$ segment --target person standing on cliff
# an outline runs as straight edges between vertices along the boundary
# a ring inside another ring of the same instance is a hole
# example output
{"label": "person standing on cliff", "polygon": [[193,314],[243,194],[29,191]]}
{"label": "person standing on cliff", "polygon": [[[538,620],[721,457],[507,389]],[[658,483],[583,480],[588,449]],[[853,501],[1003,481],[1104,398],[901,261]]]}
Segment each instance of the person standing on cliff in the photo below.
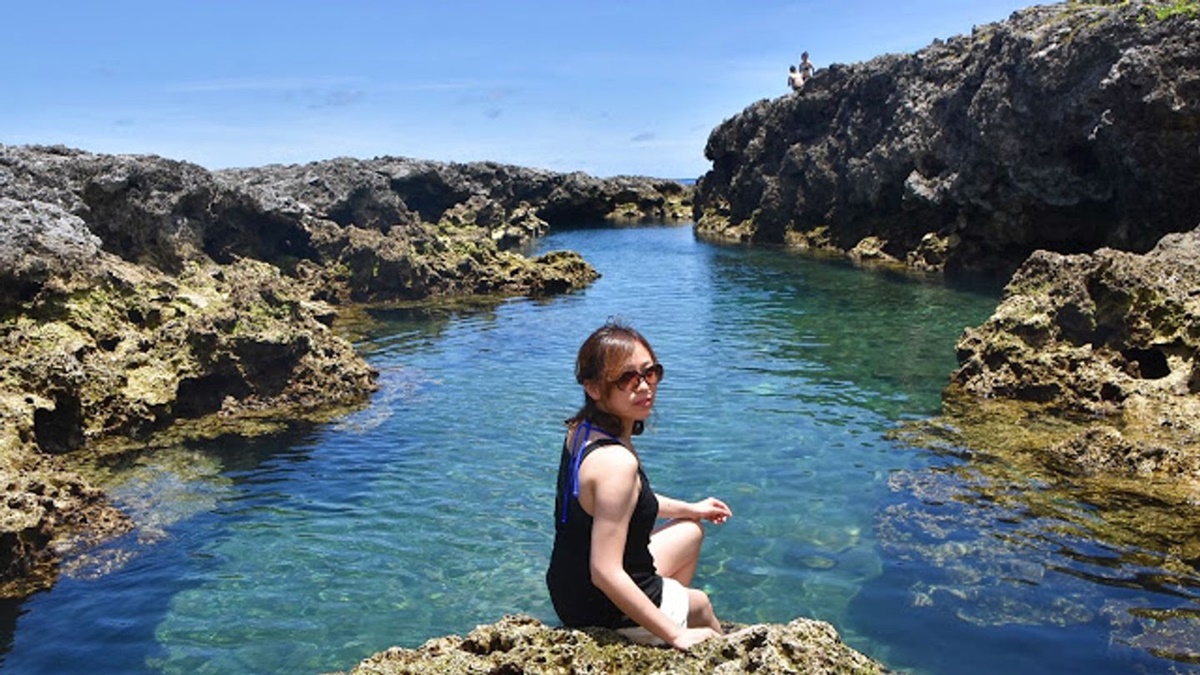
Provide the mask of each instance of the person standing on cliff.
{"label": "person standing on cliff", "polygon": [[815,70],[815,67],[809,59],[809,53],[806,51],[801,54],[801,60],[799,66],[799,71],[801,86],[802,88],[812,76]]}
{"label": "person standing on cliff", "polygon": [[[553,606],[563,624],[569,627],[601,626],[613,628],[634,642],[657,645],[666,644],[681,650],[723,633],[708,596],[702,590],[688,588],[697,569],[704,532],[702,520],[720,524],[733,515],[728,505],[712,497],[691,503],[656,495],[652,490],[631,438],[641,433],[650,414],[663,370],[647,340],[634,329],[612,320],[589,335],[576,356],[575,375],[584,392],[584,405],[568,420],[559,467],[555,511],[556,533],[546,580]],[[658,517],[671,519],[658,527]]]}

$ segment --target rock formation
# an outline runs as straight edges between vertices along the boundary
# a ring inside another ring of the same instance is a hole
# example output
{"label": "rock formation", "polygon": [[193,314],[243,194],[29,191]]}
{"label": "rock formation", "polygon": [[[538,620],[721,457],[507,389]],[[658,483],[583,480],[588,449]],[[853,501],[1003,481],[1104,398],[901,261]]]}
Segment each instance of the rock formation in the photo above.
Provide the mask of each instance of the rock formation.
{"label": "rock formation", "polygon": [[[994,314],[981,326],[967,329],[957,345],[959,365],[944,393],[941,416],[901,427],[895,434],[909,443],[971,459],[952,475],[936,472],[894,477],[895,488],[918,496],[881,512],[878,530],[882,547],[946,572],[954,592],[934,587],[917,600],[947,606],[983,625],[1019,619],[1033,623],[1046,622],[1044,597],[1018,592],[1019,599],[992,606],[975,600],[992,596],[990,585],[1011,585],[1013,571],[1040,554],[996,538],[986,523],[1007,515],[1030,531],[1022,535],[1046,548],[1044,555],[1073,557],[1075,542],[1103,542],[1122,563],[1157,570],[1168,577],[1195,578],[1200,546],[1194,531],[1200,508],[1200,230],[1166,235],[1149,253],[1139,254],[1104,248],[1090,254],[1035,253],[1016,272]],[[1110,606],[1112,633],[1128,644],[1154,644],[1154,652],[1184,661],[1195,656],[1194,622],[1165,610],[1122,609]],[[1085,608],[1097,594],[1090,580],[1056,600],[1054,621],[1085,622],[1098,619]],[[936,519],[948,517],[934,505],[947,503],[987,505],[956,512],[954,518],[975,518],[978,540],[948,543]],[[946,553],[970,549],[969,559]],[[1059,535],[1044,536],[1048,522]]]}
{"label": "rock formation", "polygon": [[[1196,625],[1186,600],[1107,599],[1098,585],[1129,583],[1148,588],[1193,584],[1200,560],[1200,544],[1195,525],[1200,518],[1200,228],[1185,233],[1168,234],[1145,255],[1104,248],[1089,254],[1034,253],[1015,273],[993,315],[980,326],[967,329],[958,343],[958,365],[944,394],[942,416],[902,427],[896,435],[918,446],[971,460],[943,470],[897,471],[888,478],[892,490],[906,495],[877,513],[876,532],[882,550],[931,572],[909,590],[913,606],[937,607],[975,625],[1105,625],[1111,644],[1128,646],[1185,663],[1197,659]],[[1055,581],[1055,597],[1048,603],[1041,578],[1061,571],[1060,564],[1070,571]]]}
{"label": "rock formation", "polygon": [[759,102],[715,128],[704,151],[714,167],[698,182],[694,213],[702,236],[834,250],[865,260],[880,260],[949,273],[986,272],[1006,277],[1035,249],[1082,254],[1103,246],[1144,253],[1164,234],[1195,227],[1200,201],[1200,16],[1195,11],[1155,12],[1156,4],[1137,0],[1122,3],[1074,2],[1035,7],[908,55],[886,55],[858,65],[835,65],[817,72],[801,92]]}
{"label": "rock formation", "polygon": [[557,675],[565,673],[603,673],[611,675],[658,673],[709,675],[752,673],[767,675],[802,673],[811,675],[838,674],[873,674],[890,672],[883,665],[846,646],[829,623],[800,618],[786,625],[758,625],[742,628],[727,637],[708,640],[685,652],[664,648],[633,645],[612,631],[601,629],[573,630],[548,627],[529,617],[510,616],[493,625],[479,626],[465,638],[456,636],[433,639],[417,649],[394,648],[367,658],[351,671],[351,675],[412,675],[432,673],[523,673],[529,675]]}
{"label": "rock formation", "polygon": [[546,295],[581,288],[598,275],[577,253],[557,252],[530,259],[516,252],[551,225],[678,217],[688,211],[689,189],[672,181],[559,174],[488,163],[460,165],[402,159],[348,160],[211,172],[191,164],[156,157],[97,155],[63,147],[0,147],[0,476],[7,497],[0,505],[0,595],[21,595],[52,578],[49,566],[74,536],[93,537],[130,526],[99,494],[69,468],[70,453],[117,439],[144,439],[168,429],[181,436],[234,432],[327,415],[360,404],[374,388],[375,373],[332,327],[339,305],[475,294]]}
{"label": "rock formation", "polygon": [[368,161],[341,159],[296,166],[276,166],[216,172],[215,180],[245,197],[245,209],[252,214],[269,213],[284,217],[297,232],[287,233],[280,223],[228,220],[214,256],[220,259],[239,254],[242,247],[262,255],[269,250],[283,267],[298,259],[319,261],[325,267],[325,283],[353,302],[464,294],[549,294],[567,291],[593,279],[580,260],[557,255],[531,261],[513,253],[555,225],[596,225],[608,222],[667,221],[690,218],[690,189],[674,181],[624,177],[600,179],[580,173],[562,174],[492,163],[455,164],[387,157]]}
{"label": "rock formation", "polygon": [[[1031,8],[909,55],[887,55],[868,62],[818,71],[801,92],[756,103],[713,130],[705,152],[714,166],[698,183],[694,210],[699,236],[786,245],[952,275],[984,273],[1009,281],[1003,300],[987,323],[965,331],[940,418],[899,428],[897,437],[968,459],[950,477],[940,472],[897,473],[894,486],[915,496],[880,511],[877,532],[887,552],[945,572],[945,582],[911,589],[914,605],[936,604],[977,625],[1111,623],[1115,642],[1140,645],[1180,661],[1195,660],[1195,622],[1171,609],[1106,606],[1102,617],[1089,609],[1096,581],[1089,578],[1050,604],[1039,594],[1037,553],[991,531],[997,518],[1030,523],[1028,540],[1045,544],[1049,555],[1073,557],[1072,539],[1111,546],[1120,564],[1157,570],[1174,584],[1195,578],[1200,549],[1194,530],[1200,503],[1200,265],[1200,88],[1200,10],[1195,2],[1073,2]],[[978,513],[947,515],[944,504],[986,504]],[[976,542],[957,539],[959,519],[972,517],[962,530],[981,532]],[[1030,584],[1030,593],[1010,590],[1014,580]],[[1154,586],[1153,572],[1135,583]]]}
{"label": "rock formation", "polygon": [[1015,401],[1079,424],[1079,430],[1047,448],[1049,461],[1074,473],[1166,474],[1200,479],[1200,230],[1166,236],[1146,255],[1103,249],[1091,254],[1065,255],[1042,251],[1034,253],[1013,277],[997,310],[984,325],[966,331],[958,346],[959,365],[946,392],[949,411],[985,407],[988,400]]}

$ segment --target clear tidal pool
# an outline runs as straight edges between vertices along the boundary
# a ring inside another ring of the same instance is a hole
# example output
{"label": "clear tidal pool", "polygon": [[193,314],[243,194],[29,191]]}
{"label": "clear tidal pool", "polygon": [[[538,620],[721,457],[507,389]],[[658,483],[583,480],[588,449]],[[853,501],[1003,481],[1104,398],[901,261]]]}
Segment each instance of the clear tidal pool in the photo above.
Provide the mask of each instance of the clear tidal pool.
{"label": "clear tidal pool", "polygon": [[1164,570],[1170,552],[1137,550],[1092,536],[1078,522],[1103,517],[1090,506],[1056,495],[1054,508],[1036,508],[1037,480],[979,472],[957,454],[905,445],[888,435],[900,422],[936,416],[962,328],[983,322],[999,300],[996,290],[962,289],[768,250],[700,243],[686,226],[559,231],[538,243],[539,250],[577,249],[604,275],[586,291],[545,300],[514,299],[487,306],[379,311],[358,346],[380,373],[381,388],[367,407],[334,423],[258,439],[212,441],[132,456],[109,472],[109,491],[139,522],[136,532],[72,563],[54,589],[0,605],[0,673],[316,673],[348,669],[370,654],[395,645],[410,647],[518,612],[555,623],[542,580],[553,533],[553,487],[563,420],[582,400],[571,369],[581,339],[612,315],[622,317],[648,335],[666,369],[654,417],[638,446],[656,491],[682,498],[722,497],[736,514],[725,526],[710,527],[697,584],[707,589],[722,620],[783,623],[801,615],[830,621],[849,644],[901,670],[929,674],[1187,673],[1200,658],[1199,578],[1188,560]]}

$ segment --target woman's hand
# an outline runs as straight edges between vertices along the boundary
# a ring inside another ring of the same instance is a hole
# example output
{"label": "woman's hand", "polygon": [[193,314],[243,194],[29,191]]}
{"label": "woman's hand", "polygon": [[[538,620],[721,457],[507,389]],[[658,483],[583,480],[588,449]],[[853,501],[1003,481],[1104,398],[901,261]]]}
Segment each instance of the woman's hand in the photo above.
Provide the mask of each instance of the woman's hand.
{"label": "woman's hand", "polygon": [[707,520],[716,524],[722,524],[733,515],[731,510],[723,501],[710,497],[703,500],[696,502],[690,506],[695,510],[697,519]]}
{"label": "woman's hand", "polygon": [[708,639],[715,637],[720,637],[719,633],[710,628],[705,627],[703,628],[685,628],[671,641],[671,646],[680,650],[686,650],[695,645]]}

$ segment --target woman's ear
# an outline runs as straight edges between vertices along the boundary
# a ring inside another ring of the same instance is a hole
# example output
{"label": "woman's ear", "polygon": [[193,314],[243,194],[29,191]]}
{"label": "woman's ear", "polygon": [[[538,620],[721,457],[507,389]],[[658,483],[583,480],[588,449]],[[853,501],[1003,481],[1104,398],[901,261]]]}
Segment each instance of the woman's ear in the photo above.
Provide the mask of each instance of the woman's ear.
{"label": "woman's ear", "polygon": [[583,385],[585,393],[591,399],[598,402],[602,399],[602,392],[598,382],[594,380],[586,380]]}

